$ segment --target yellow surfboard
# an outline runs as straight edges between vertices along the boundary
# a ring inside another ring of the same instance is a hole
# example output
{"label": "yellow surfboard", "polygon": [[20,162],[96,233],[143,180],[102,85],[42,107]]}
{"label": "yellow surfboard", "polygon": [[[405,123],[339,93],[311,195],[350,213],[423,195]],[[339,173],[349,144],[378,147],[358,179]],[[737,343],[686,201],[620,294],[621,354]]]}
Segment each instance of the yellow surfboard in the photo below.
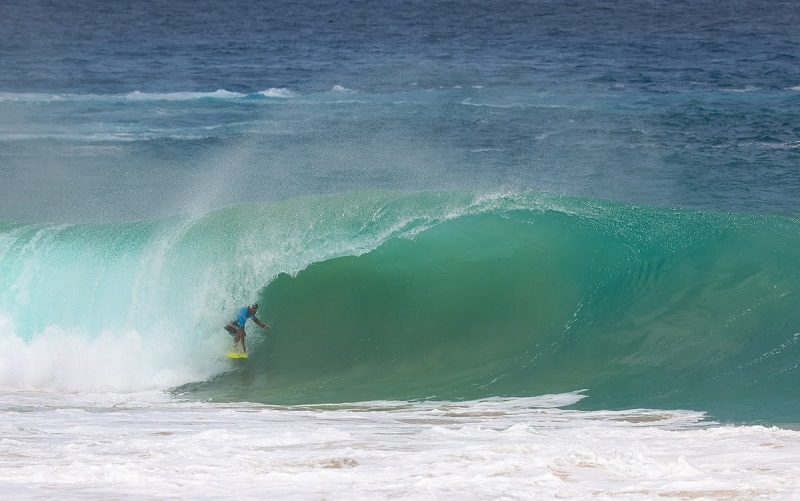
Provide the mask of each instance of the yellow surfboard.
{"label": "yellow surfboard", "polygon": [[231,359],[244,359],[248,358],[246,353],[234,352],[229,352],[225,354],[227,355],[226,356]]}

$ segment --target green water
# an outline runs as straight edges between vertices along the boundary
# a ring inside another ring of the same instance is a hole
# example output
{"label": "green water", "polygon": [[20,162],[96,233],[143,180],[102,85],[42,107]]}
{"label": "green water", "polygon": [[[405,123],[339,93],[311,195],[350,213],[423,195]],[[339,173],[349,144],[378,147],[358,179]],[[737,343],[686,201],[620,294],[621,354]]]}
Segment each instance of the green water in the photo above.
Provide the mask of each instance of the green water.
{"label": "green water", "polygon": [[289,403],[383,399],[467,399],[497,396],[519,396],[587,389],[584,407],[688,407],[709,410],[734,419],[796,420],[800,408],[797,396],[800,315],[797,310],[799,227],[796,221],[779,218],[696,213],[576,201],[570,207],[494,210],[446,221],[408,239],[391,239],[366,255],[340,257],[313,264],[293,277],[283,273],[262,290],[259,298],[276,330],[255,347],[247,365],[198,389],[199,393],[237,399]]}
{"label": "green water", "polygon": [[158,363],[198,365],[228,342],[222,326],[239,306],[258,300],[271,331],[248,325],[249,359],[227,362],[207,378],[173,390],[184,397],[281,403],[342,402],[370,400],[467,399],[586,390],[585,408],[659,407],[707,410],[723,419],[797,423],[800,413],[798,397],[800,222],[784,217],[707,213],[644,207],[534,193],[486,197],[465,193],[357,192],[337,195],[299,198],[263,205],[232,207],[194,218],[109,225],[53,226],[8,224],[0,228],[0,312],[15,329],[3,334],[30,343],[53,324],[77,337],[94,339],[113,328],[128,329],[171,355]]}

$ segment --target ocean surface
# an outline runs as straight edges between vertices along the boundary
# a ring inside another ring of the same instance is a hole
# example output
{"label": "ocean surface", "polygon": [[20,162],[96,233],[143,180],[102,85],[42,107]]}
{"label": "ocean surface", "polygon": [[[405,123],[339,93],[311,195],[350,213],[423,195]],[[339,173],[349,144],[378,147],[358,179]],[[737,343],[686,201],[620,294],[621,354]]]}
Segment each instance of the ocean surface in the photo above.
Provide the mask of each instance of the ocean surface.
{"label": "ocean surface", "polygon": [[[788,1],[337,1],[310,2],[139,0],[126,3],[35,1],[3,4],[0,20],[0,497],[11,499],[257,499],[794,499],[800,497],[800,65],[800,4]],[[241,306],[255,302],[270,330],[247,324],[248,360],[227,360],[231,338],[222,328]]]}

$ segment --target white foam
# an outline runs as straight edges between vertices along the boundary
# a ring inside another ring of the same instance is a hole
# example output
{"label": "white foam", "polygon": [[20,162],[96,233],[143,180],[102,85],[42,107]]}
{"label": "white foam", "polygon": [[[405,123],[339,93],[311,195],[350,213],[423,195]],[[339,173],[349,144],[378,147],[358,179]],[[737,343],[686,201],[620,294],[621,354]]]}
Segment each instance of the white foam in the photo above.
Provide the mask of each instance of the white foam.
{"label": "white foam", "polygon": [[286,88],[272,88],[259,92],[261,95],[272,98],[291,98],[296,97],[300,95]]}
{"label": "white foam", "polygon": [[800,433],[777,428],[720,426],[704,422],[701,412],[644,410],[584,412],[549,407],[547,403],[574,402],[577,394],[531,399],[497,399],[473,402],[378,402],[317,406],[282,407],[247,404],[208,404],[171,401],[157,394],[74,396],[42,393],[0,392],[0,496],[6,499],[36,497],[83,500],[88,493],[95,497],[180,498],[363,499],[501,499],[716,499],[793,499],[800,495]]}
{"label": "white foam", "polygon": [[182,340],[175,336],[144,336],[132,329],[116,331],[108,330],[93,338],[78,331],[72,331],[56,326],[50,326],[27,342],[17,335],[13,323],[8,316],[0,314],[0,391],[27,389],[76,393],[109,392],[136,392],[155,389],[166,389],[194,381],[202,381],[229,368],[221,356],[227,341],[223,336],[213,339]]}
{"label": "white foam", "polygon": [[158,100],[181,101],[208,98],[219,99],[232,99],[245,97],[245,94],[220,89],[212,92],[184,92],[162,93],[148,93],[137,91],[132,92],[126,95],[127,99],[134,100]]}
{"label": "white foam", "polygon": [[331,92],[337,93],[352,94],[358,92],[356,91],[337,84],[332,87]]}
{"label": "white foam", "polygon": [[728,89],[728,91],[738,93],[743,93],[759,91],[760,89],[757,87],[749,85],[748,85],[743,88],[738,88]]}
{"label": "white foam", "polygon": [[24,93],[20,93],[0,92],[0,102],[38,102],[42,101],[46,102],[63,100],[66,96],[57,94]]}
{"label": "white foam", "polygon": [[20,93],[0,92],[0,102],[45,102],[68,101],[105,101],[122,99],[140,101],[183,101],[208,98],[215,99],[235,99],[246,97],[247,94],[219,89],[215,91],[204,92],[192,91],[183,91],[160,93],[155,93],[136,91],[124,94],[55,94],[33,93]]}

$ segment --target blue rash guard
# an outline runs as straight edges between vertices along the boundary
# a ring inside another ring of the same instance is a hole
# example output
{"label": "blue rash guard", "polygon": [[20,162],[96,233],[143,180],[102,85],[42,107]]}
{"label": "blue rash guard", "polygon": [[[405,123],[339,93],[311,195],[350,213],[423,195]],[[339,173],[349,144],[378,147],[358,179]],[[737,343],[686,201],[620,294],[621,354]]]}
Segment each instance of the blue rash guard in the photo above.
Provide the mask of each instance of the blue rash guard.
{"label": "blue rash guard", "polygon": [[249,307],[246,306],[239,310],[237,317],[237,323],[239,327],[244,327],[248,318],[255,317],[255,315],[249,313]]}

